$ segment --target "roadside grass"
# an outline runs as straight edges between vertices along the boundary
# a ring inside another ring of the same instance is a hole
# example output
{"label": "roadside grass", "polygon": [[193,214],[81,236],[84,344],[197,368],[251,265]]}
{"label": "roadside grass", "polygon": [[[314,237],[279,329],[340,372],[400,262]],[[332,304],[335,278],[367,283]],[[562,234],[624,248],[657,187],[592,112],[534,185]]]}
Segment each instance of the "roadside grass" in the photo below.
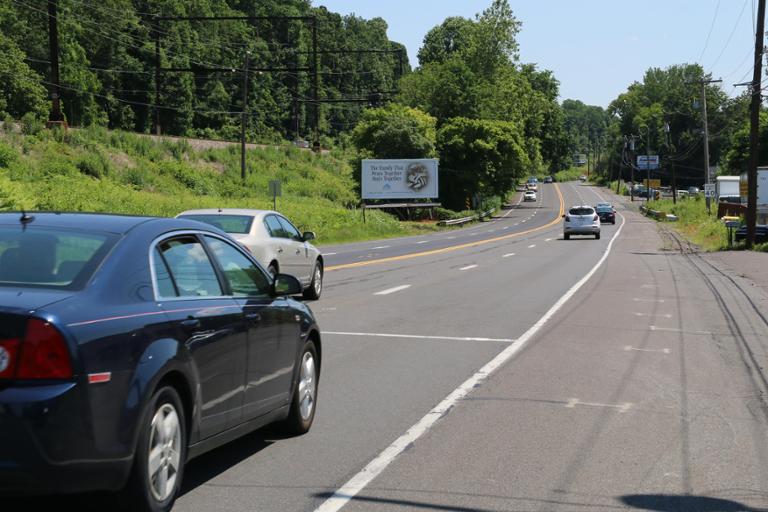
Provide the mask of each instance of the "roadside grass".
{"label": "roadside grass", "polygon": [[365,222],[359,208],[351,169],[346,160],[327,155],[318,155],[292,147],[249,150],[246,180],[241,182],[239,152],[237,147],[196,151],[184,140],[164,140],[159,142],[134,134],[97,128],[66,131],[42,130],[33,135],[0,132],[0,209],[103,212],[158,216],[173,216],[187,209],[229,207],[272,209],[272,199],[268,192],[268,181],[278,179],[282,184],[282,196],[277,198],[277,208],[303,229],[316,231],[319,245],[402,236],[441,229],[431,223],[406,223],[380,211],[366,211]]}
{"label": "roadside grass", "polygon": [[[717,219],[716,215],[707,213],[706,204],[703,198],[698,197],[680,200],[679,199],[675,205],[671,199],[654,200],[648,204],[651,209],[673,214],[679,219],[675,222],[671,222],[667,225],[682,234],[689,240],[707,251],[729,250],[727,239],[727,230],[723,222]],[[712,211],[716,212],[716,204]]]}
{"label": "roadside grass", "polygon": [[574,181],[578,180],[581,175],[586,175],[586,168],[582,167],[572,167],[555,173],[554,178],[557,182]]}

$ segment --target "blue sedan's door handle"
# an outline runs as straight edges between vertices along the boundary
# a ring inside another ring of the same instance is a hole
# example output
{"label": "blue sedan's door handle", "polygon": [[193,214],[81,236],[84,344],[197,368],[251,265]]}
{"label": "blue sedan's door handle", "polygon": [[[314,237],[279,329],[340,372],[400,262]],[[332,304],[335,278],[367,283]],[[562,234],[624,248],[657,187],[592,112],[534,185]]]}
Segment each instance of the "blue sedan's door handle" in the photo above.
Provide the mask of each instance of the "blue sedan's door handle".
{"label": "blue sedan's door handle", "polygon": [[198,328],[202,325],[199,319],[192,317],[187,318],[189,319],[184,320],[181,322],[181,326],[186,329],[193,329]]}
{"label": "blue sedan's door handle", "polygon": [[245,314],[245,318],[250,322],[255,324],[256,323],[260,322],[262,316],[258,313],[247,313],[249,314]]}

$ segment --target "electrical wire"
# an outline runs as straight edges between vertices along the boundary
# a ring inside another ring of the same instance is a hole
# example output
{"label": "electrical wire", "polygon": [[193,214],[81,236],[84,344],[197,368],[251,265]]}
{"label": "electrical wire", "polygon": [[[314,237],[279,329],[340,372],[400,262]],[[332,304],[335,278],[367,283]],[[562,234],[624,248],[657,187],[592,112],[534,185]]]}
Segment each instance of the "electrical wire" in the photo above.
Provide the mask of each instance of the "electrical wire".
{"label": "electrical wire", "polygon": [[719,11],[721,1],[718,0],[709,31],[707,37],[705,41],[704,47],[697,61],[697,62],[701,62],[702,59],[707,48]]}
{"label": "electrical wire", "polygon": [[720,59],[725,51],[728,47],[738,26],[743,14],[749,0],[744,0],[742,8],[731,32],[727,40],[720,53],[713,63],[710,67],[710,69],[713,69]]}

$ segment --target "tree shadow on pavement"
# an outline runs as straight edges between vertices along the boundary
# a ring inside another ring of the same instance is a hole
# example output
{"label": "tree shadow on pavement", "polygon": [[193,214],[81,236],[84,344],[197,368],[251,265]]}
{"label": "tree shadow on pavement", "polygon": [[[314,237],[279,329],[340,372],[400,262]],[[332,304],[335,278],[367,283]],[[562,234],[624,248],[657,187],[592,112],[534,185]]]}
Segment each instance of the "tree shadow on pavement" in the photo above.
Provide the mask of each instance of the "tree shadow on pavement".
{"label": "tree shadow on pavement", "polygon": [[644,494],[642,495],[626,495],[619,498],[622,502],[636,509],[663,512],[768,512],[768,508],[754,508],[732,500],[708,497],[706,496],[684,495]]}

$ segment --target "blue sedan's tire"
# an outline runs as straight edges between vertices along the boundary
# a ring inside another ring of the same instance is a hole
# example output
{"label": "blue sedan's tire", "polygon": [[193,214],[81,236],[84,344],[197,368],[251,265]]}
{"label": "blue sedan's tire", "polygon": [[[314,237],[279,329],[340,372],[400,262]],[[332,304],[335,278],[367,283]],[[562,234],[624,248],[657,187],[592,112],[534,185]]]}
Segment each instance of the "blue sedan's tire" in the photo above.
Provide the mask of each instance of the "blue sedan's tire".
{"label": "blue sedan's tire", "polygon": [[293,393],[289,413],[282,426],[285,432],[292,435],[300,435],[309,431],[313,422],[316,409],[320,364],[314,342],[309,340],[304,346],[299,363],[299,375]]}
{"label": "blue sedan's tire", "polygon": [[183,473],[187,450],[187,432],[184,410],[179,395],[173,387],[165,386],[158,389],[153,395],[147,410],[140,421],[139,427],[140,431],[131,474],[127,485],[123,491],[125,501],[132,512],[167,512],[171,510],[181,487]]}

